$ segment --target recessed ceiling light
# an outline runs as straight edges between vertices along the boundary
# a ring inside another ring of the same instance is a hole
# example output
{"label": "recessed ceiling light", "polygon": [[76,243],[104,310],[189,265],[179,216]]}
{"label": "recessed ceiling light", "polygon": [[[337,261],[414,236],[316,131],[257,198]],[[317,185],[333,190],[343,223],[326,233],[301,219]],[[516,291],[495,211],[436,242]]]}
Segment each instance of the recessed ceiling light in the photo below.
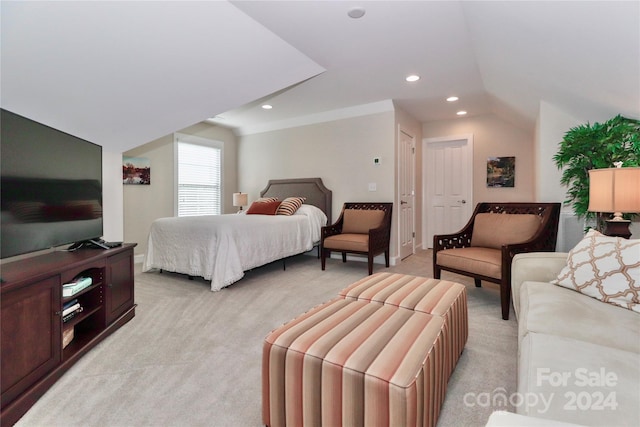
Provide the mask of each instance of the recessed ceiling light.
{"label": "recessed ceiling light", "polygon": [[451,96],[447,98],[446,101],[450,102],[454,102],[458,100],[459,98],[456,96]]}
{"label": "recessed ceiling light", "polygon": [[264,104],[263,106],[262,104],[262,108],[266,110],[269,110],[273,108],[272,105],[268,104]]}
{"label": "recessed ceiling light", "polygon": [[466,115],[467,113],[467,111],[461,110],[462,111],[458,111],[456,114],[460,116]]}
{"label": "recessed ceiling light", "polygon": [[416,75],[408,75],[405,80],[408,82],[414,82],[419,80],[420,78],[420,76]]}
{"label": "recessed ceiling light", "polygon": [[348,16],[354,19],[358,19],[364,16],[366,12],[366,10],[362,7],[352,7],[348,12]]}

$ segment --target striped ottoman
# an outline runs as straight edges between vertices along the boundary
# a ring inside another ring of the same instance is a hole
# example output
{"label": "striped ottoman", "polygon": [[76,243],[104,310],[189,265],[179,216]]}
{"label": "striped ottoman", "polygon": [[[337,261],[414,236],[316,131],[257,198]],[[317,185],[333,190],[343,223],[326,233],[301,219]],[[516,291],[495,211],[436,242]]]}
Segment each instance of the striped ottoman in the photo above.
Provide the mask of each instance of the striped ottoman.
{"label": "striped ottoman", "polygon": [[395,306],[443,317],[444,321],[443,332],[444,340],[448,350],[446,364],[447,379],[451,375],[464,348],[468,337],[467,293],[464,285],[449,281],[401,274],[388,273],[384,272],[372,275],[356,282],[340,292],[340,296],[347,299],[366,301]]}
{"label": "striped ottoman", "polygon": [[445,369],[445,354],[447,350],[443,342],[443,317],[386,304],[381,304],[343,298],[337,298],[313,309],[275,330],[265,338],[263,350],[263,423],[269,427],[290,426],[435,426],[445,396],[447,376]]}

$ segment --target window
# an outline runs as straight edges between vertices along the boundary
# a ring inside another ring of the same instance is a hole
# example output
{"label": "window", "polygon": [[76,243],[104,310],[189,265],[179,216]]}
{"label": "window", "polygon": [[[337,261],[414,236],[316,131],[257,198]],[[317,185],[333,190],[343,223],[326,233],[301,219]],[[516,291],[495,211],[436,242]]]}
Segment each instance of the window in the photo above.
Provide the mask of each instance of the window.
{"label": "window", "polygon": [[222,208],[222,142],[213,141],[187,135],[176,135],[177,155],[177,216],[217,215],[221,214]]}

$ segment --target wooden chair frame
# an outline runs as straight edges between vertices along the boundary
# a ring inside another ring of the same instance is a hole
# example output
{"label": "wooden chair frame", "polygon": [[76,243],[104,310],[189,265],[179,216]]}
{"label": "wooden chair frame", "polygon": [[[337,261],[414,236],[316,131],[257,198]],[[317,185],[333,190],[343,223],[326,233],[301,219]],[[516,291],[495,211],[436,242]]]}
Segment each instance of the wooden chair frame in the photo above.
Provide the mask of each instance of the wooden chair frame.
{"label": "wooden chair frame", "polygon": [[[474,278],[475,286],[480,288],[482,280],[499,284],[501,300],[502,318],[507,321],[509,317],[509,307],[511,295],[511,263],[513,258],[517,253],[530,252],[550,252],[555,251],[561,203],[479,203],[476,207],[471,218],[462,230],[456,233],[444,235],[434,235],[433,244],[433,264],[434,278],[440,279],[442,269]],[[501,246],[501,278],[497,279],[467,271],[437,265],[437,253],[442,250],[447,249],[470,247],[475,218],[478,213],[492,213],[521,214],[535,214],[541,217],[541,224],[538,230],[532,238],[522,243]]]}

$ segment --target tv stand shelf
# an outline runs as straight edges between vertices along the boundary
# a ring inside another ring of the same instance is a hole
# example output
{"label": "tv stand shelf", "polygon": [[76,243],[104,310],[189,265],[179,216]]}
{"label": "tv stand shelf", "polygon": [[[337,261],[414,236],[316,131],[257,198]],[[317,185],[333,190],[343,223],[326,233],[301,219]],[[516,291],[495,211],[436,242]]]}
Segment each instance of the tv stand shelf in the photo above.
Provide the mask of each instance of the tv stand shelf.
{"label": "tv stand shelf", "polygon": [[[0,268],[2,276],[0,310],[1,337],[1,404],[0,425],[7,426],[15,424],[42,395],[78,360],[92,348],[135,316],[133,261],[133,249],[136,244],[126,244],[113,249],[80,249],[72,252],[58,251],[4,264]],[[92,277],[92,285],[69,297],[62,297],[62,285],[81,276]],[[62,316],[63,304],[75,299],[82,305],[82,310],[64,323]],[[73,328],[73,339],[63,348],[63,331]]]}

